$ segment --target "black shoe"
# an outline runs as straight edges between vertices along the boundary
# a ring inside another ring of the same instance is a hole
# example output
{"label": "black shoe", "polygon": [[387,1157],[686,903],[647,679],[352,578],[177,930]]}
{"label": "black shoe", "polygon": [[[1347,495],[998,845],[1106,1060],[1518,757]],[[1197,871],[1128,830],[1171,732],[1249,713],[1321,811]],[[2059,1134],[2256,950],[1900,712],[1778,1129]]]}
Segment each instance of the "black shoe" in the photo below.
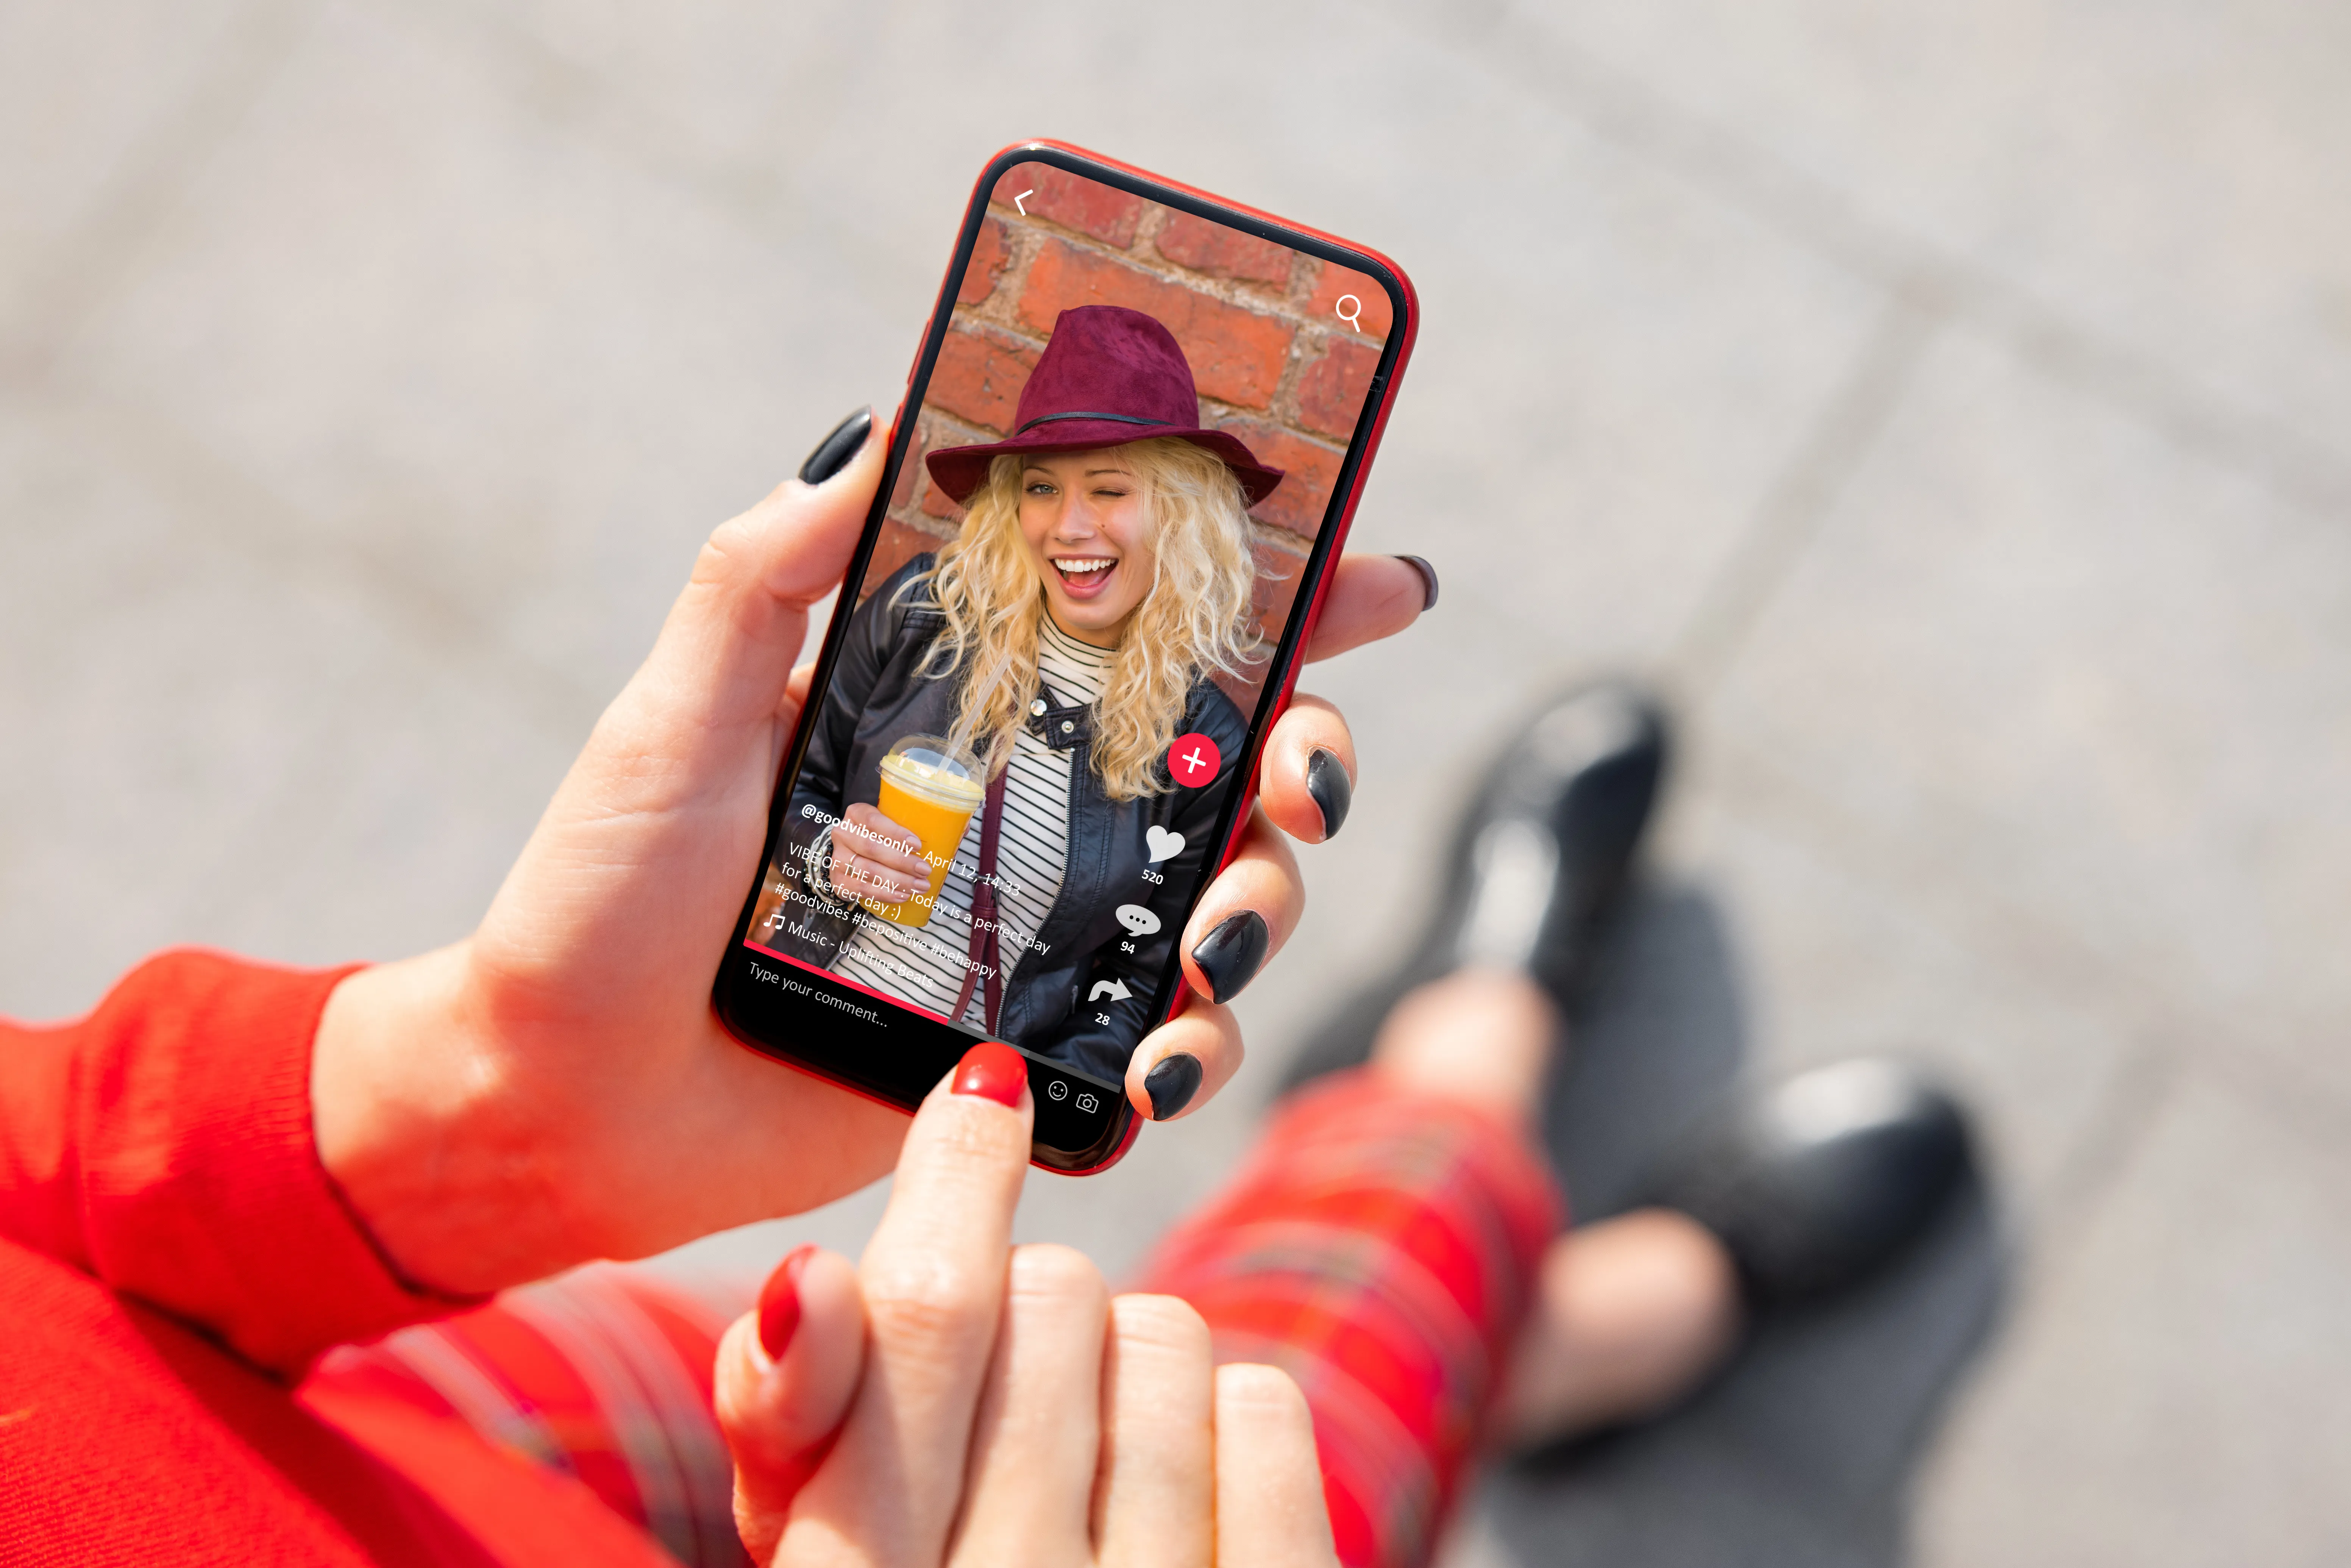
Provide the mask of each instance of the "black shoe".
{"label": "black shoe", "polygon": [[1364,1061],[1384,1016],[1407,990],[1470,963],[1522,967],[1564,1004],[1588,976],[1597,937],[1626,886],[1641,837],[1657,798],[1668,751],[1666,716],[1657,703],[1627,683],[1605,682],[1578,688],[1535,712],[1494,766],[1458,827],[1432,920],[1410,960],[1348,1001],[1293,1061],[1284,1087]]}
{"label": "black shoe", "polygon": [[1903,1066],[1881,1060],[1857,1060],[1808,1071],[1710,1119],[1645,1195],[1647,1202],[1687,1213],[1720,1239],[1738,1265],[1750,1304],[1770,1306],[1844,1289],[1884,1265],[1926,1228],[1959,1184],[1970,1160],[1963,1113],[1950,1096]]}
{"label": "black shoe", "polygon": [[1500,758],[1456,841],[1444,914],[1430,936],[1432,948],[1452,947],[1446,968],[1480,961],[1521,967],[1564,1001],[1587,975],[1599,930],[1620,899],[1663,778],[1667,749],[1665,716],[1656,703],[1628,685],[1611,683],[1584,688],[1546,707],[1527,725],[1523,737]]}

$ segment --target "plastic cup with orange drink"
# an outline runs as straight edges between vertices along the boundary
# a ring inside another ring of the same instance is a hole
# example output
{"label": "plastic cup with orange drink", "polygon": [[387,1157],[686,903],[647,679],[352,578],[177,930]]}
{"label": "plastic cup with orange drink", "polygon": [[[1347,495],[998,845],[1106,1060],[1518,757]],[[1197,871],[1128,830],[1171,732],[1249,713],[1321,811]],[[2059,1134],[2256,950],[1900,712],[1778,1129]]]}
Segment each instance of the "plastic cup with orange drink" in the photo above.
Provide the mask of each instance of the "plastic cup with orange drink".
{"label": "plastic cup with orange drink", "polygon": [[862,905],[883,919],[912,929],[926,925],[935,911],[935,900],[973,815],[983,804],[986,789],[981,765],[970,752],[942,737],[918,735],[904,737],[892,747],[880,765],[879,811],[893,822],[914,833],[920,841],[920,853],[930,868],[927,890],[895,904],[865,899]]}

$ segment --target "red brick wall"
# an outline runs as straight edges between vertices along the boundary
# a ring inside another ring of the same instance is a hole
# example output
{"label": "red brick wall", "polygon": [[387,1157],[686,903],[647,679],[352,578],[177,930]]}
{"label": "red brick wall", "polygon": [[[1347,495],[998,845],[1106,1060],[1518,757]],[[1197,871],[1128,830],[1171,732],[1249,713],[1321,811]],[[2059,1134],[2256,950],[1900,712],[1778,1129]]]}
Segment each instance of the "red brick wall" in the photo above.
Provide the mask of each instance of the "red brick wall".
{"label": "red brick wall", "polygon": [[[999,440],[1011,430],[1016,402],[1061,309],[1109,303],[1144,310],[1166,325],[1184,349],[1199,392],[1203,424],[1231,430],[1266,462],[1287,470],[1283,484],[1251,513],[1259,574],[1257,619],[1270,639],[1280,630],[1392,319],[1385,293],[1371,278],[1042,164],[1013,168],[994,192],[918,421],[908,466],[900,476],[868,584],[954,535],[962,512],[931,484],[920,458],[929,448]],[[1360,331],[1339,321],[1335,303],[1349,293],[1362,302]],[[1253,684],[1227,683],[1246,711],[1256,698]]]}

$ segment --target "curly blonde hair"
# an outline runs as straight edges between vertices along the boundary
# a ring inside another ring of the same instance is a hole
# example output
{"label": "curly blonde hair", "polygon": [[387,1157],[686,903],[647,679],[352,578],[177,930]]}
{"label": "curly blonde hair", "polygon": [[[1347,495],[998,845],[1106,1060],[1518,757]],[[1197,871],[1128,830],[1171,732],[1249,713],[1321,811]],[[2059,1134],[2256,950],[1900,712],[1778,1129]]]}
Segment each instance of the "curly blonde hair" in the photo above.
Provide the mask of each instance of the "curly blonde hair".
{"label": "curly blonde hair", "polygon": [[[1154,579],[1115,651],[1108,682],[1094,706],[1092,763],[1106,794],[1115,800],[1134,800],[1170,789],[1160,768],[1196,681],[1207,674],[1238,674],[1263,650],[1250,619],[1255,570],[1244,491],[1229,467],[1214,455],[1186,441],[1163,436],[1112,448],[1137,477],[1145,528],[1155,551]],[[906,585],[909,592],[925,583],[947,620],[923,668],[926,675],[963,671],[956,736],[984,758],[990,777],[1006,765],[1040,688],[1038,639],[1048,603],[1019,523],[1024,459],[999,454],[985,484],[969,497],[960,535],[942,548],[932,569]]]}

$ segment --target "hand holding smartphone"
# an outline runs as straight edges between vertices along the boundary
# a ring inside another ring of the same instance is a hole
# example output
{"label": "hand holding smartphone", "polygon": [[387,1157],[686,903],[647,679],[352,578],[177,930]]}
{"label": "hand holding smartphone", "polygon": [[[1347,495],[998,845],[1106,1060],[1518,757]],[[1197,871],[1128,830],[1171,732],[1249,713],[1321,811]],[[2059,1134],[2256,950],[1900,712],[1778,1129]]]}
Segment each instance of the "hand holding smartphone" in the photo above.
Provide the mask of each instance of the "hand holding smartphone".
{"label": "hand holding smartphone", "polygon": [[[1137,1044],[1179,1008],[1186,984],[1180,938],[1206,886],[1239,847],[1269,729],[1283,710],[1414,333],[1416,304],[1403,274],[1377,255],[1055,143],[1027,143],[992,159],[976,188],[777,790],[765,858],[713,990],[720,1019],[747,1045],[909,1110],[977,1038],[1001,1039],[1027,1055],[1038,1096],[1037,1162],[1073,1173],[1104,1168],[1125,1148],[1136,1121],[1123,1082]],[[1264,944],[1243,919],[1217,941]]]}

